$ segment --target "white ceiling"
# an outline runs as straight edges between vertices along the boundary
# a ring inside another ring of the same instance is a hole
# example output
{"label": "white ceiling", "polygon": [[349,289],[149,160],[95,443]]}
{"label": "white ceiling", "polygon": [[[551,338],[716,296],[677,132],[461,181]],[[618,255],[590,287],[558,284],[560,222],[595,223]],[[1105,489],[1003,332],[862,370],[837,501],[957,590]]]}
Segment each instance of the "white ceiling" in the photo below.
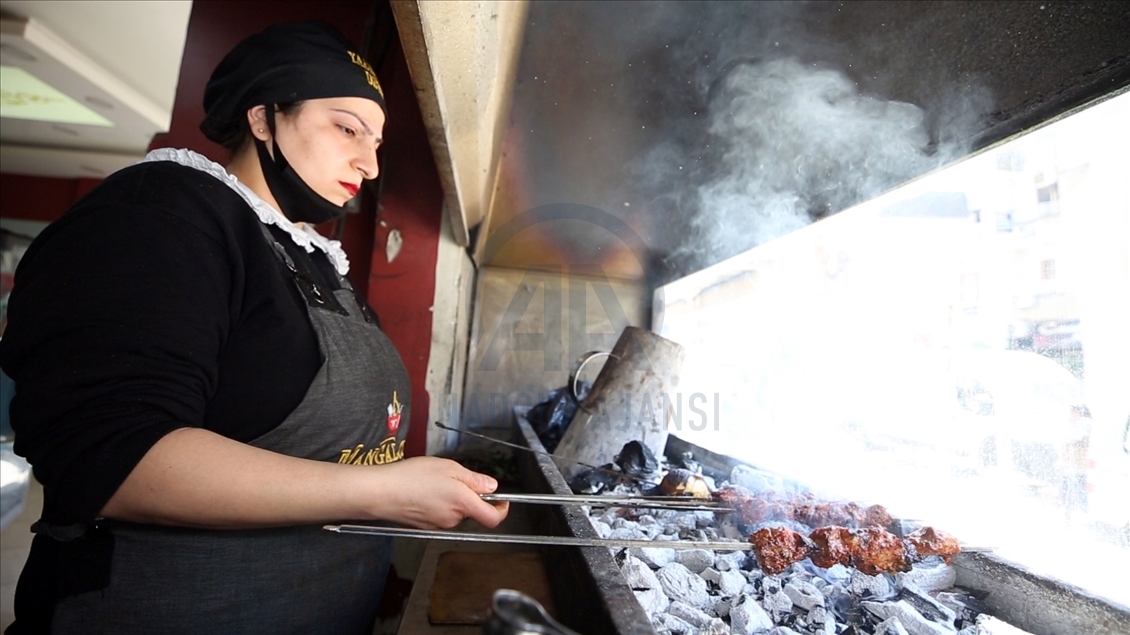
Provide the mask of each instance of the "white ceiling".
{"label": "white ceiling", "polygon": [[[114,105],[99,112],[117,124],[112,128],[41,122],[8,118],[0,119],[0,171],[58,177],[100,177],[143,156],[153,134],[167,130],[171,117],[191,7],[191,0],[125,1],[34,1],[0,0],[4,21],[3,64],[21,67],[78,101],[90,103],[89,97]],[[32,62],[11,53],[13,46],[37,58]]]}

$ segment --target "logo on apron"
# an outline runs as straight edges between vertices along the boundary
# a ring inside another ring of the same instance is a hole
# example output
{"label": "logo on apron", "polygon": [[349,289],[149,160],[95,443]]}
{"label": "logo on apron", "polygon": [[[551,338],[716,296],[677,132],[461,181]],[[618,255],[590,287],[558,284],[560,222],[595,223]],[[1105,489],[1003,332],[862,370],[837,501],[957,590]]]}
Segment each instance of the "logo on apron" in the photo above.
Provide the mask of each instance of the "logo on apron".
{"label": "logo on apron", "polygon": [[392,401],[387,408],[388,415],[386,420],[388,429],[390,434],[395,434],[400,424],[403,405],[399,401],[396,391],[394,391]]}

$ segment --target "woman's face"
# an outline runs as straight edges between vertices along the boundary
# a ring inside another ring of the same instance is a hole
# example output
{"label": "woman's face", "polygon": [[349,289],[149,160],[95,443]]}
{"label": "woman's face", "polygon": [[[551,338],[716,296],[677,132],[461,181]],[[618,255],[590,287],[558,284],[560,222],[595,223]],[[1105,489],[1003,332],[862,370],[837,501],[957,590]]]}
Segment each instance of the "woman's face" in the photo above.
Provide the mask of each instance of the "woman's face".
{"label": "woman's face", "polygon": [[[375,102],[359,96],[307,100],[289,114],[276,113],[277,145],[300,178],[318,194],[337,205],[343,205],[357,194],[362,181],[376,178],[378,171],[376,151],[381,142],[385,117],[384,110]],[[266,126],[252,124],[253,133],[269,143],[270,133]]]}

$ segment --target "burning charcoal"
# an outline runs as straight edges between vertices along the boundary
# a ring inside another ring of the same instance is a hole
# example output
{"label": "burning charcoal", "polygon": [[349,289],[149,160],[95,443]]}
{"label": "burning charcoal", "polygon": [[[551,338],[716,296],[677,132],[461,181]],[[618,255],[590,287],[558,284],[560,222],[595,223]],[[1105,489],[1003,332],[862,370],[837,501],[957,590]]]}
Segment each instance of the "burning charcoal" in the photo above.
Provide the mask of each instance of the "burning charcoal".
{"label": "burning charcoal", "polygon": [[680,600],[694,607],[703,608],[709,605],[710,599],[708,594],[706,581],[677,562],[673,562],[659,569],[657,574],[661,587],[666,595],[672,600]]}
{"label": "burning charcoal", "polygon": [[600,538],[608,538],[612,530],[611,526],[599,520],[593,520],[592,522],[595,530]]}
{"label": "burning charcoal", "polygon": [[622,517],[622,508],[608,508],[602,512],[599,518],[600,521],[611,526]]}
{"label": "burning charcoal", "polygon": [[688,531],[687,532],[696,530],[698,526],[697,521],[693,513],[688,513],[681,515],[674,520],[674,525],[681,531],[679,532]]}
{"label": "burning charcoal", "polygon": [[732,598],[728,596],[724,596],[715,600],[712,607],[715,614],[719,615],[721,617],[728,617],[731,606]]}
{"label": "burning charcoal", "polygon": [[786,593],[779,591],[772,593],[767,593],[761,598],[760,603],[764,610],[777,621],[780,616],[787,614],[793,609],[793,602]]}
{"label": "burning charcoal", "polygon": [[697,633],[697,629],[691,624],[677,617],[670,614],[663,614],[660,618],[660,625],[673,635],[693,635]]}
{"label": "burning charcoal", "polygon": [[622,472],[633,478],[644,478],[656,472],[659,466],[655,456],[649,448],[639,441],[632,441],[623,446],[621,451],[615,458],[615,462]]}
{"label": "burning charcoal", "polygon": [[645,514],[638,517],[638,522],[641,527],[646,526],[658,526],[659,524],[655,516],[650,514]]}
{"label": "burning charcoal", "polygon": [[729,614],[732,632],[739,635],[748,635],[773,628],[774,624],[770,617],[758,603],[748,596],[738,596],[739,600],[732,604]]}
{"label": "burning charcoal", "polygon": [[741,569],[746,560],[747,554],[745,551],[726,552],[717,553],[715,559],[715,567],[720,571],[724,571],[732,569]]}
{"label": "burning charcoal", "polygon": [[694,573],[700,574],[714,563],[714,555],[712,551],[701,549],[694,549],[692,550],[681,550],[676,553],[676,561],[685,566]]}
{"label": "burning charcoal", "polygon": [[863,608],[883,620],[887,620],[893,617],[905,628],[908,635],[954,635],[955,631],[951,626],[932,621],[924,617],[907,602],[902,600],[892,603],[885,603],[866,601],[861,603]]}
{"label": "burning charcoal", "polygon": [[879,623],[874,631],[875,635],[908,635],[907,631],[898,620],[896,617],[891,617]]}
{"label": "burning charcoal", "polygon": [[739,571],[732,570],[724,572],[720,572],[718,585],[720,590],[723,594],[733,595],[741,592],[748,584],[746,578]]}
{"label": "burning charcoal", "polygon": [[956,619],[956,613],[933,598],[911,583],[906,583],[898,596],[899,600],[905,601],[916,609],[921,615],[933,621],[943,623],[952,627]]}
{"label": "burning charcoal", "polygon": [[697,528],[701,529],[709,527],[715,522],[715,516],[713,511],[697,511],[692,513],[696,521]]}
{"label": "burning charcoal", "polygon": [[614,540],[649,540],[650,538],[637,528],[626,527],[612,529],[609,535],[609,539]]}
{"label": "burning charcoal", "polygon": [[675,550],[668,548],[630,548],[631,555],[641,560],[653,569],[659,569],[675,561]]}
{"label": "burning charcoal", "polygon": [[909,572],[900,572],[895,575],[896,582],[900,586],[910,582],[924,591],[931,593],[952,587],[956,581],[956,571],[952,566],[945,564],[940,558],[932,563],[922,563],[915,565]]}
{"label": "burning charcoal", "polygon": [[639,526],[638,522],[633,521],[620,517],[615,520],[612,524],[613,529],[617,529],[627,527],[635,528]]}
{"label": "burning charcoal", "polygon": [[667,610],[668,614],[678,618],[688,623],[697,628],[701,628],[709,623],[712,618],[706,612],[677,600],[671,603]]}
{"label": "burning charcoal", "polygon": [[953,591],[955,592],[940,592],[935,597],[940,603],[954,611],[960,623],[964,624],[974,622],[979,615],[987,613],[988,608],[981,600],[974,596],[966,593]]}
{"label": "burning charcoal", "polygon": [[847,588],[849,592],[861,598],[885,600],[893,597],[893,592],[887,577],[883,575],[873,576],[854,570],[851,575]]}
{"label": "burning charcoal", "polygon": [[834,619],[823,606],[816,606],[808,612],[807,619],[809,626],[809,631],[813,633],[818,633],[826,635],[835,635],[836,631],[836,623]]}
{"label": "burning charcoal", "polygon": [[852,625],[858,624],[870,615],[864,613],[859,603],[859,598],[844,590],[837,587],[833,593],[826,598],[826,608],[830,608],[835,616],[841,621],[847,624]]}
{"label": "burning charcoal", "polygon": [[785,626],[778,626],[768,631],[766,635],[801,635],[794,630]]}
{"label": "burning charcoal", "polygon": [[628,586],[635,590],[650,589],[660,589],[661,585],[655,574],[647,564],[641,560],[629,555],[626,561],[621,568]]}
{"label": "burning charcoal", "polygon": [[698,635],[730,635],[731,632],[729,626],[721,619],[717,618],[713,618],[698,631]]}
{"label": "burning charcoal", "polygon": [[784,588],[784,593],[789,597],[793,604],[802,609],[808,611],[817,606],[824,607],[824,597],[816,587],[809,583],[797,581],[793,581],[786,584]]}
{"label": "burning charcoal", "polygon": [[660,614],[666,610],[669,605],[670,601],[660,588],[650,588],[639,590],[633,590],[633,593],[643,609],[650,616]]}

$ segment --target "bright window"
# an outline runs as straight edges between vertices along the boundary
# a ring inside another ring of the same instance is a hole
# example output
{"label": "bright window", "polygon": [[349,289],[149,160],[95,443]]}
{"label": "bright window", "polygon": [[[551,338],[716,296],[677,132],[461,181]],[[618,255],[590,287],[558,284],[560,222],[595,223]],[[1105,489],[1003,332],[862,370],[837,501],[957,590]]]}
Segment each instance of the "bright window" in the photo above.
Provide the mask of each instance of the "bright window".
{"label": "bright window", "polygon": [[927,521],[1033,569],[1130,605],[1124,571],[1130,570],[1130,458],[1124,442],[1130,408],[1130,96],[1125,93],[664,287],[655,329],[688,348],[680,393],[718,394],[720,420],[702,430],[671,430],[679,437],[779,472],[833,496],[886,505],[899,516]]}

